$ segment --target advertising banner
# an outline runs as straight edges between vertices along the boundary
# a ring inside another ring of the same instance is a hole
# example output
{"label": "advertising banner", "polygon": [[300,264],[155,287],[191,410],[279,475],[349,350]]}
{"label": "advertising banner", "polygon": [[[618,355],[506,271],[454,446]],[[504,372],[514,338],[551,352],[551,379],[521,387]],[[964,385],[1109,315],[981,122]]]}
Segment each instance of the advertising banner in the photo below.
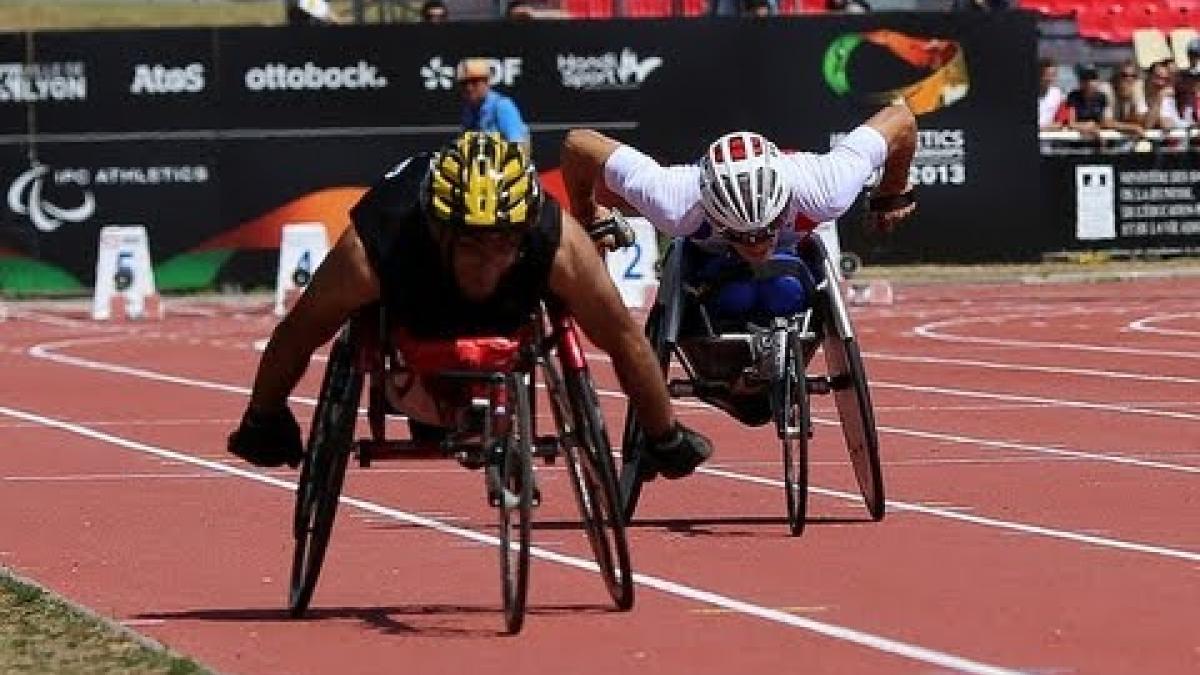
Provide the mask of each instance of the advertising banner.
{"label": "advertising banner", "polygon": [[553,22],[338,27],[69,32],[0,35],[0,120],[8,128],[0,143],[0,289],[10,292],[65,290],[93,283],[96,233],[105,224],[145,223],[160,289],[171,290],[229,284],[272,285],[282,228],[288,222],[323,222],[333,242],[346,225],[346,211],[369,185],[403,157],[438,146],[459,129],[462,103],[454,69],[463,58],[487,58],[494,89],[514,97],[532,131],[534,157],[550,187],[562,185],[556,175],[561,139],[571,127],[591,127],[642,148],[666,162],[692,162],[715,135],[741,127],[761,131],[789,150],[822,152],[891,99],[904,98],[919,113],[920,145],[912,177],[921,193],[918,217],[889,238],[869,237],[847,216],[841,226],[843,246],[868,261],[1027,259],[1038,255],[1038,157],[1033,103],[1036,89],[1034,21],[1021,13],[982,16],[932,13],[734,21],[688,20]]}
{"label": "advertising banner", "polygon": [[1048,190],[1045,194],[1043,219],[1049,232],[1046,250],[1104,250],[1145,251],[1161,249],[1183,253],[1200,252],[1200,151],[1114,154],[1099,156],[1050,156],[1043,158],[1047,183],[1075,186],[1073,190]]}

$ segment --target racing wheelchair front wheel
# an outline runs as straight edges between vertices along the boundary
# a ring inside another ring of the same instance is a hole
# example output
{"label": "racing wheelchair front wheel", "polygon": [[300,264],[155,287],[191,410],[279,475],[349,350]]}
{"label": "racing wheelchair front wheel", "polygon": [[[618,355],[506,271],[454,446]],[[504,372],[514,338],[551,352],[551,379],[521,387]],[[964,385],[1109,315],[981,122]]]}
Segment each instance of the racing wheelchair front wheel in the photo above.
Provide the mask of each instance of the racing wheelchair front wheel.
{"label": "racing wheelchair front wheel", "polygon": [[499,496],[497,502],[502,599],[506,630],[510,634],[517,634],[522,628],[526,613],[529,570],[534,477],[532,463],[532,411],[528,388],[523,382],[510,382],[508,394],[515,397],[515,409],[511,415],[516,428],[510,428],[505,436],[497,440],[495,466],[488,468],[495,471],[498,478]]}
{"label": "racing wheelchair front wheel", "polygon": [[615,466],[593,382],[587,372],[569,371],[565,375],[565,388],[574,424],[575,440],[567,449],[568,465],[585,531],[609,593],[617,608],[623,611],[631,608],[634,600],[633,579],[624,521],[625,514],[619,501]]}
{"label": "racing wheelchair front wheel", "polygon": [[356,347],[351,326],[347,326],[337,338],[331,351],[321,388],[297,488],[294,517],[295,547],[290,579],[289,612],[293,618],[301,618],[307,609],[320,573],[330,537],[351,449],[363,379],[363,374],[356,364]]}
{"label": "racing wheelchair front wheel", "polygon": [[807,523],[808,449],[810,419],[806,377],[800,357],[788,340],[784,352],[782,368],[772,384],[772,394],[777,433],[781,443],[784,468],[784,483],[789,530],[792,536],[801,536]]}

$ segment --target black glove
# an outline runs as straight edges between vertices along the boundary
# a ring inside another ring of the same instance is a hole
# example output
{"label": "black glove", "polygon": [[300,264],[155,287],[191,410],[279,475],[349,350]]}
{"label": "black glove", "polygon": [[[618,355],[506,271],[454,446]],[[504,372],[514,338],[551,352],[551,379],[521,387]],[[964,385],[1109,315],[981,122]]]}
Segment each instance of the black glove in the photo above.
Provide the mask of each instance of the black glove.
{"label": "black glove", "polygon": [[286,463],[292,468],[298,467],[304,456],[304,446],[300,428],[290,409],[285,406],[279,410],[259,411],[251,407],[247,409],[238,428],[228,437],[228,451],[258,467],[278,467]]}
{"label": "black glove", "polygon": [[648,451],[656,463],[658,472],[667,479],[677,479],[689,475],[713,454],[713,446],[707,437],[682,425],[677,422],[670,431],[656,439],[650,441]]}
{"label": "black glove", "polygon": [[[899,221],[908,217],[917,206],[915,187],[910,185],[904,192],[898,194],[882,196],[870,196],[868,203],[867,222],[871,227],[884,232],[889,232],[895,228]],[[888,215],[895,216],[889,221],[884,217]]]}
{"label": "black glove", "polygon": [[609,216],[591,225],[587,230],[590,237],[597,242],[602,242],[606,237],[610,238],[608,246],[611,250],[622,249],[633,245],[636,240],[636,235],[632,227],[621,212],[612,209]]}

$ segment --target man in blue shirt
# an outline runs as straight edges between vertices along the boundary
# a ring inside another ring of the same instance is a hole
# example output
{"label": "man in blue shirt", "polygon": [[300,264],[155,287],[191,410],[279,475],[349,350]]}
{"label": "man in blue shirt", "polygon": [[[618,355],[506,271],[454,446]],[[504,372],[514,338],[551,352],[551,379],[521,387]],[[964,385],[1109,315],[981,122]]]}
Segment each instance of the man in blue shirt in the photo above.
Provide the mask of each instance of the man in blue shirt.
{"label": "man in blue shirt", "polygon": [[514,101],[510,98],[492,90],[490,84],[491,74],[488,62],[484,59],[467,59],[460,62],[457,72],[457,78],[462,89],[465,102],[462,119],[463,129],[470,131],[498,132],[506,141],[519,143],[528,148],[529,139],[529,131]]}

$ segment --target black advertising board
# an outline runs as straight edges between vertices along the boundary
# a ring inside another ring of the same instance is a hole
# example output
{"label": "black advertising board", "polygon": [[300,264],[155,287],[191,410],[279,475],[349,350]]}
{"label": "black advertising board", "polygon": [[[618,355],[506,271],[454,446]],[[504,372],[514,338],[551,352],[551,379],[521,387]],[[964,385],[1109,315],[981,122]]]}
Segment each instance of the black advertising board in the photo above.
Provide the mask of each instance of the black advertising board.
{"label": "black advertising board", "polygon": [[1048,250],[1075,251],[1085,250],[1162,251],[1194,254],[1200,251],[1200,151],[1184,152],[1144,152],[1090,156],[1048,156],[1043,159],[1046,180],[1063,187],[1045,194],[1043,219],[1054,238]]}
{"label": "black advertising board", "polygon": [[693,161],[714,135],[736,128],[759,129],[787,149],[821,152],[880,107],[884,95],[903,95],[920,110],[921,144],[913,177],[920,185],[920,214],[890,239],[868,238],[848,223],[842,227],[845,246],[872,261],[1024,259],[1038,255],[1038,155],[1032,102],[1035,98],[1034,27],[1030,17],[1017,13],[985,16],[937,14],[735,20],[494,23],[317,28],[72,32],[0,35],[0,117],[9,132],[0,136],[0,185],[9,199],[0,212],[0,257],[24,257],[58,269],[86,284],[91,279],[97,231],[105,224],[146,224],[157,264],[191,265],[199,255],[212,267],[189,282],[270,282],[270,255],[249,264],[228,264],[244,249],[272,252],[283,221],[320,220],[340,229],[356,194],[406,154],[435,147],[457,130],[461,114],[453,68],[464,57],[488,58],[495,89],[514,96],[533,131],[534,157],[545,172],[556,169],[561,139],[571,126],[594,127],[672,162]]}

